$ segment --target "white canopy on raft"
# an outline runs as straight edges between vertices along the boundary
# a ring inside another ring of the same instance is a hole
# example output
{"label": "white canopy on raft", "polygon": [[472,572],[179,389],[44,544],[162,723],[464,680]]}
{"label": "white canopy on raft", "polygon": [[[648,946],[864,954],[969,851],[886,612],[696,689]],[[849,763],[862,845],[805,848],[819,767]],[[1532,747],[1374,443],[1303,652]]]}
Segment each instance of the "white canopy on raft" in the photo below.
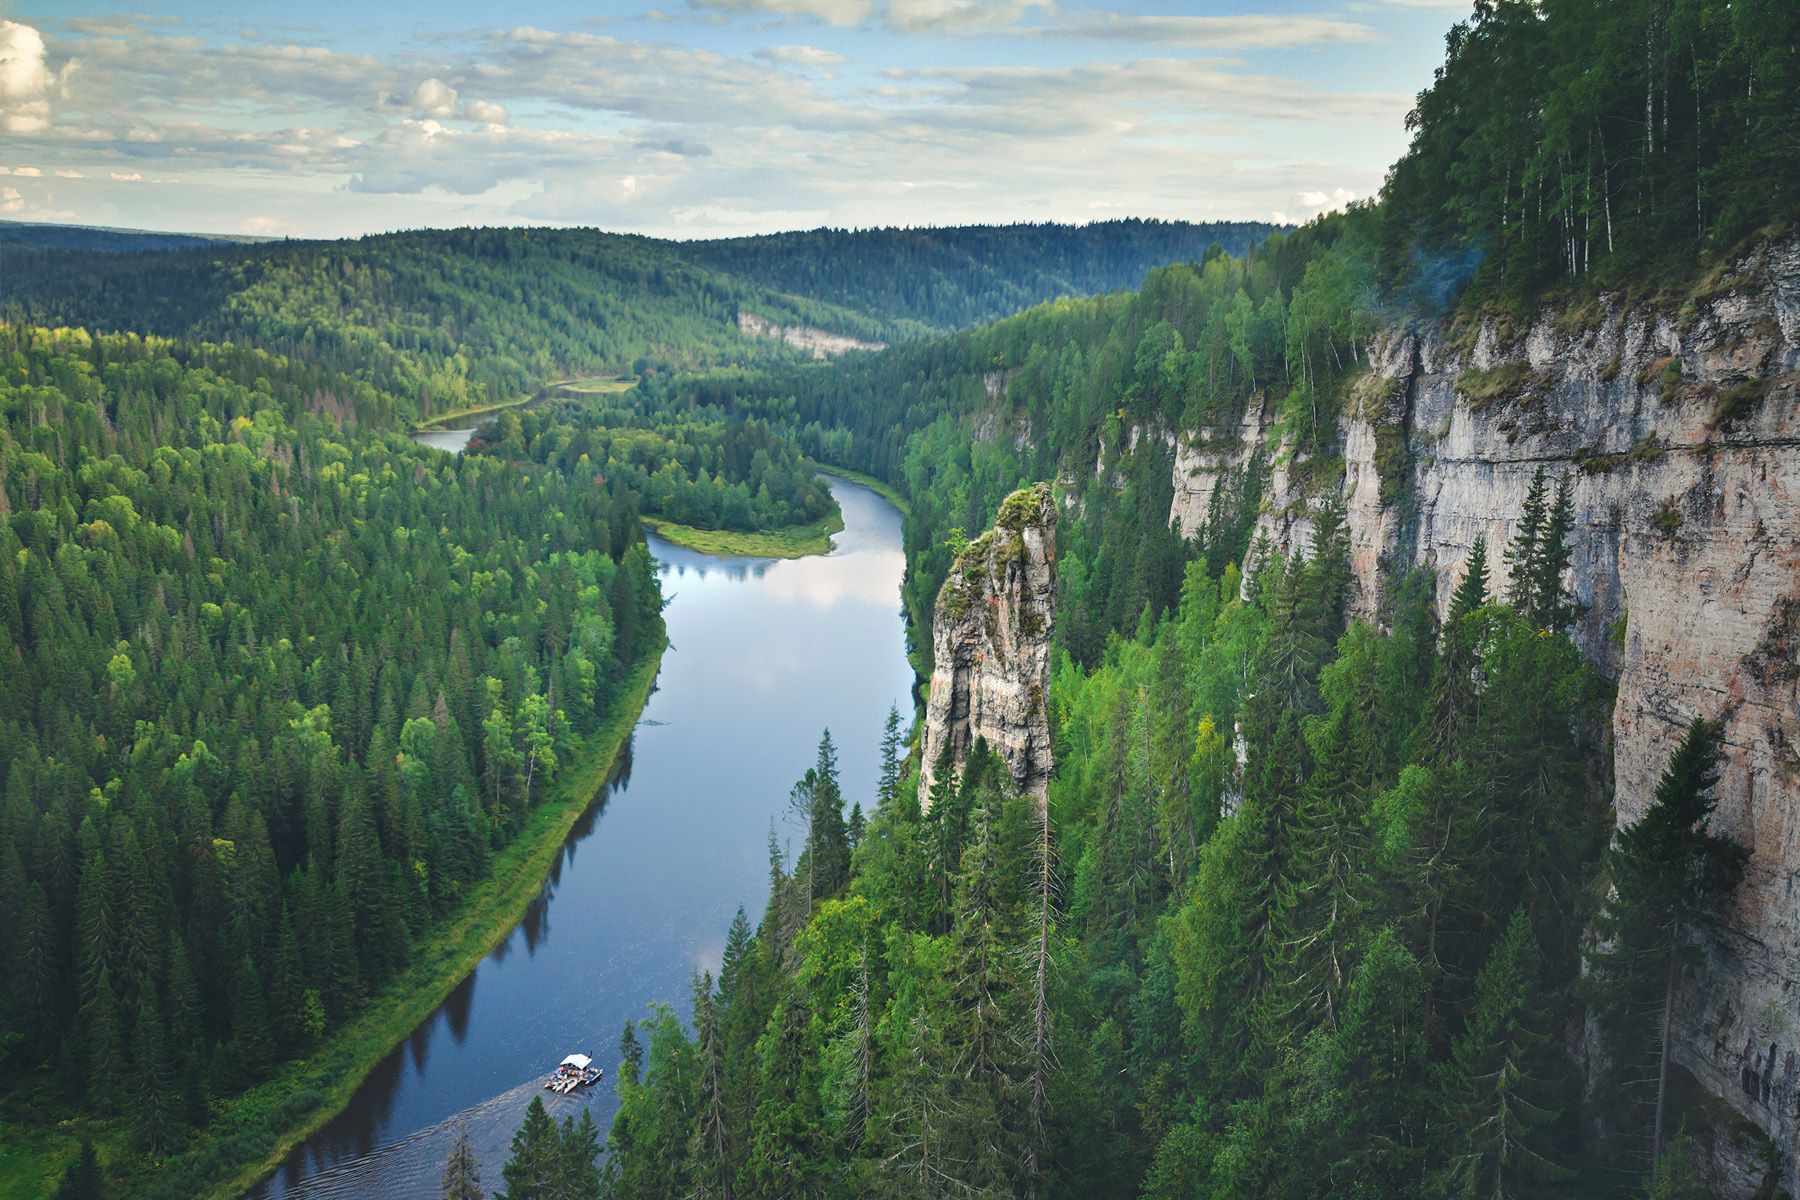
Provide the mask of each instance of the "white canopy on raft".
{"label": "white canopy on raft", "polygon": [[591,1063],[591,1057],[577,1053],[566,1057],[560,1065],[565,1066],[571,1066],[577,1069],[585,1070]]}

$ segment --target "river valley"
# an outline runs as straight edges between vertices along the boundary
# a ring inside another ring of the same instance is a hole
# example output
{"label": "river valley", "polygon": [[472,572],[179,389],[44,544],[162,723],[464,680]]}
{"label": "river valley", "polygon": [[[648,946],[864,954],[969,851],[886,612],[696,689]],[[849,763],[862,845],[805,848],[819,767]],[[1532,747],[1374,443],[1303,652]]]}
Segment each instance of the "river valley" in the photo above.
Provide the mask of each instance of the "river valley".
{"label": "river valley", "polygon": [[[789,788],[813,761],[821,731],[828,726],[838,746],[846,801],[872,805],[882,724],[891,703],[910,713],[911,672],[906,660],[898,589],[904,567],[899,512],[865,487],[833,480],[845,524],[830,555],[786,561],[714,558],[649,538],[662,573],[669,641],[657,685],[611,785],[572,831],[541,895],[517,928],[413,1035],[376,1068],[348,1106],[250,1197],[436,1197],[444,1159],[458,1126],[467,1126],[488,1191],[497,1190],[510,1139],[532,1097],[541,1095],[557,1118],[589,1106],[603,1132],[612,1120],[620,1028],[659,1001],[686,1015],[691,974],[718,968],[728,924],[740,904],[755,924],[767,896],[767,831],[792,844],[799,834],[784,821]],[[558,1098],[540,1088],[548,1072],[570,1051],[591,1054],[607,1073],[598,1086]]]}

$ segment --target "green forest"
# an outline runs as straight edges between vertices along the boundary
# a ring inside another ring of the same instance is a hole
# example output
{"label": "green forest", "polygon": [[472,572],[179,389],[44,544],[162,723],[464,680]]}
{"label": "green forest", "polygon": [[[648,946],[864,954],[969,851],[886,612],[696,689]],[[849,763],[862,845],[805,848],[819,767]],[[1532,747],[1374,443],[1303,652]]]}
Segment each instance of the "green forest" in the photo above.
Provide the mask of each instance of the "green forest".
{"label": "green forest", "polygon": [[749,531],[809,524],[837,509],[828,486],[817,477],[817,464],[801,455],[796,443],[764,420],[707,419],[691,410],[674,417],[647,414],[642,408],[618,409],[564,402],[554,407],[505,412],[471,440],[469,452],[547,466],[563,474],[592,474],[632,499],[644,513],[698,528]]}
{"label": "green forest", "polygon": [[[1049,709],[1058,770],[1042,808],[981,747],[921,803],[910,715],[889,719],[873,810],[851,809],[829,734],[795,789],[807,823],[798,859],[770,845],[768,906],[733,923],[719,973],[621,1031],[618,1117],[607,1134],[533,1110],[503,1175],[507,1196],[712,1197],[1695,1197],[1684,1124],[1706,1118],[1666,1059],[1669,991],[1743,870],[1743,848],[1709,832],[1720,729],[1694,721],[1640,822],[1615,831],[1607,733],[1613,690],[1578,651],[1564,569],[1583,549],[1564,478],[1540,470],[1516,538],[1477,555],[1449,598],[1426,572],[1394,579],[1373,622],[1348,619],[1341,418],[1371,422],[1384,501],[1408,499],[1407,433],[1366,361],[1374,334],[1429,316],[1452,326],[1625,291],[1666,304],[1800,212],[1800,13],[1778,0],[1480,1],[1407,121],[1413,138],[1377,199],[1297,228],[1149,223],[812,232],[686,244],[586,230],[456,229],[327,242],[184,246],[6,240],[0,283],[0,902],[0,1133],[62,1171],[67,1195],[193,1195],[251,1166],[299,1106],[259,1109],[256,1138],[221,1133],[297,1065],[328,1059],[529,837],[558,783],[591,766],[663,650],[660,588],[640,530],[645,516],[725,532],[781,531],[831,514],[822,464],[870,474],[906,498],[904,599],[914,668],[930,675],[932,605],[962,553],[1018,487],[1049,481],[1062,501]],[[896,343],[829,363],[738,333],[740,312]],[[1244,455],[1193,529],[1168,523],[1180,449]],[[1313,542],[1285,559],[1253,537],[1273,470],[1312,502]],[[461,456],[417,446],[404,431],[446,412],[533,399],[496,417]],[[601,373],[636,376],[630,392],[569,401],[552,384]],[[466,1142],[445,1170],[445,1194],[479,1195]],[[102,1144],[79,1151],[58,1124],[79,1117]],[[1246,447],[1245,423],[1267,417],[1274,436]]]}
{"label": "green forest", "polygon": [[[932,606],[959,553],[1025,482],[1055,480],[1063,500],[1050,709],[1058,770],[1042,813],[981,750],[921,806],[899,715],[888,728],[876,811],[845,817],[829,739],[796,791],[813,801],[799,861],[771,852],[771,896],[759,922],[739,914],[718,977],[697,977],[689,1013],[660,1008],[623,1032],[621,1098],[602,1187],[608,1196],[1697,1196],[1685,1126],[1719,1119],[1668,1064],[1664,1014],[1681,971],[1744,867],[1744,847],[1708,831],[1720,752],[1718,727],[1696,719],[1673,754],[1645,817],[1614,834],[1607,728],[1614,696],[1568,636],[1581,614],[1563,580],[1579,544],[1566,482],[1540,471],[1507,559],[1511,588],[1491,592],[1483,546],[1440,618],[1430,575],[1403,576],[1380,598],[1381,624],[1346,621],[1338,419],[1354,412],[1375,424],[1383,499],[1405,500],[1406,437],[1366,374],[1366,341],[1379,326],[1431,314],[1459,323],[1615,289],[1675,298],[1729,255],[1793,226],[1800,172],[1793,14],[1777,6],[1483,5],[1450,35],[1448,63],[1409,119],[1415,139],[1378,202],[1264,239],[1239,258],[1215,251],[1153,271],[1136,294],[1058,301],[979,328],[832,365],[767,363],[666,380],[663,399],[749,414],[791,410],[806,452],[887,479],[908,497],[906,597],[916,668],[929,672]],[[1199,529],[1168,527],[1174,448],[1197,438],[1209,450],[1258,450],[1218,488]],[[1285,561],[1250,540],[1275,465],[1316,496],[1314,543]],[[1774,1198],[1781,1154],[1769,1145],[1748,1182]],[[1267,447],[1243,447],[1239,423],[1260,412],[1276,422]]]}
{"label": "green forest", "polygon": [[[1251,578],[1187,562],[1177,604],[1109,641],[1091,669],[1060,654],[1049,694],[1058,769],[1043,811],[980,746],[958,776],[945,758],[925,806],[894,715],[887,729],[877,811],[846,817],[829,734],[797,790],[810,801],[803,853],[790,865],[772,848],[770,902],[754,928],[739,910],[717,979],[697,977],[690,1021],[663,1007],[622,1035],[621,1099],[601,1185],[606,1196],[1038,1195],[1204,1197],[1633,1195],[1662,1162],[1656,1195],[1689,1195],[1655,1066],[1664,1048],[1655,1023],[1677,951],[1670,920],[1703,927],[1743,866],[1743,848],[1703,831],[1718,752],[1714,727],[1697,720],[1671,763],[1649,814],[1607,850],[1610,818],[1600,738],[1610,694],[1560,629],[1573,611],[1559,581],[1572,547],[1567,495],[1540,474],[1530,513],[1509,553],[1520,581],[1507,596],[1489,595],[1483,554],[1460,582],[1442,630],[1434,628],[1429,577],[1399,583],[1386,632],[1343,616],[1349,567],[1340,511],[1324,511],[1309,553],[1263,557]],[[1608,1066],[1587,1092],[1559,1032],[1592,1018],[1606,1040]],[[1594,924],[1609,934],[1604,950],[1583,933]],[[1235,772],[1233,728],[1248,748]]]}
{"label": "green forest", "polygon": [[195,341],[244,343],[343,375],[393,397],[400,413],[410,419],[517,399],[565,376],[657,371],[796,356],[780,343],[746,338],[735,326],[739,311],[883,341],[976,323],[1061,296],[1136,287],[1150,267],[1202,252],[1216,240],[1240,250],[1274,227],[1122,221],[1048,230],[1031,226],[925,232],[828,230],[718,243],[678,243],[591,230],[497,229],[424,230],[342,242],[290,242],[133,252],[72,252],[64,247],[0,241],[0,318],[14,323],[138,332]]}
{"label": "green forest", "polygon": [[156,339],[1,326],[0,340],[0,753],[5,782],[0,874],[5,992],[0,1073],[36,1077],[58,1104],[121,1117],[153,1158],[196,1144],[216,1105],[321,1043],[410,959],[415,941],[454,906],[611,709],[624,675],[661,650],[660,599],[630,493],[591,474],[427,450],[395,432],[345,432],[344,412],[277,357],[231,347],[197,349]]}

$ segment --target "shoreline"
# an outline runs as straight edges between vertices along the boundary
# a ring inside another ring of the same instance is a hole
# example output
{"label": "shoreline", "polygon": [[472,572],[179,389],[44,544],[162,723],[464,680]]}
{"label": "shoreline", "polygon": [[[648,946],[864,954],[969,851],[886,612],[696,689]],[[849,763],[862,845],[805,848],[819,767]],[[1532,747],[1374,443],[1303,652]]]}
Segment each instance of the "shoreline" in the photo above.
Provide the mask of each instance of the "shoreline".
{"label": "shoreline", "polygon": [[644,526],[675,545],[702,553],[719,556],[782,559],[793,559],[829,553],[832,548],[832,536],[845,528],[840,511],[807,525],[774,530],[747,532],[699,529],[653,517],[641,517]]}
{"label": "shoreline", "polygon": [[[494,857],[492,872],[458,909],[423,940],[417,960],[314,1053],[290,1063],[273,1079],[242,1094],[207,1128],[205,1142],[188,1161],[174,1160],[153,1176],[139,1179],[144,1194],[235,1200],[278,1170],[293,1150],[342,1112],[372,1070],[411,1034],[514,928],[541,888],[572,827],[605,788],[620,753],[642,714],[659,671],[666,644],[628,675],[619,706],[589,740],[584,755],[554,787],[550,797],[534,809],[517,837]],[[238,1137],[262,1141],[261,1147],[231,1147]],[[244,1109],[242,1122],[232,1121]]]}
{"label": "shoreline", "polygon": [[820,462],[821,474],[840,477],[848,481],[868,488],[899,510],[903,517],[910,516],[910,505],[903,495],[891,485],[873,476],[848,468]]}

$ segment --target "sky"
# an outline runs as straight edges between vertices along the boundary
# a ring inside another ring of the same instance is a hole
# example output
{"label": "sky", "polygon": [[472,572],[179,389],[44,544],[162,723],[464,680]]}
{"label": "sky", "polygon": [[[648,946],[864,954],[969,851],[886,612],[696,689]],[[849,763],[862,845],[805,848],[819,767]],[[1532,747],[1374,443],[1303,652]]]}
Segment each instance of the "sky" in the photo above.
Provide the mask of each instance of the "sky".
{"label": "sky", "polygon": [[1468,0],[1350,0],[1341,4],[1188,0],[674,0],[531,0],[309,0],[140,0],[149,11],[126,13],[78,0],[0,0],[0,219],[271,236],[340,237],[408,228],[474,225],[584,225],[677,238],[720,237],[791,229],[1145,218],[1300,221],[1373,193],[1406,143],[1404,116],[1442,58],[1444,33],[1468,11]]}

